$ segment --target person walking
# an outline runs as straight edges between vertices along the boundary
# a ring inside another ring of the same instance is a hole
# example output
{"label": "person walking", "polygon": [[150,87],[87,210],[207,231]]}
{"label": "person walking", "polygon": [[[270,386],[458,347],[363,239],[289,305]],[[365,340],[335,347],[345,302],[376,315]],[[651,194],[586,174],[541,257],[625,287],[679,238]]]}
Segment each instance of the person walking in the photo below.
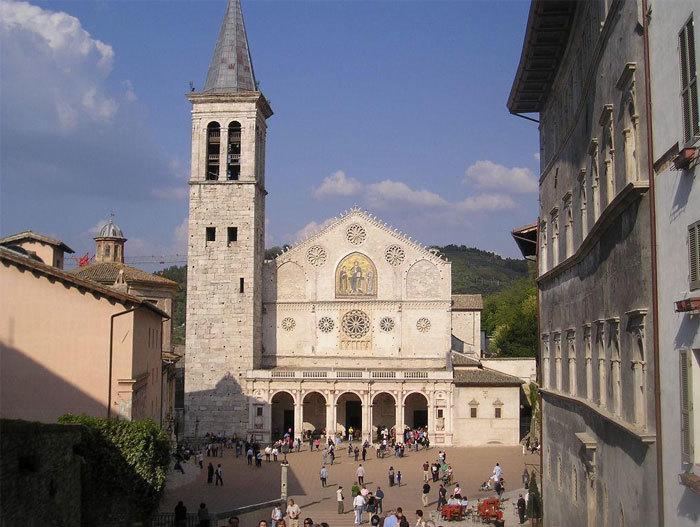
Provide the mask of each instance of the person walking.
{"label": "person walking", "polygon": [[425,522],[423,515],[424,517],[423,511],[419,509],[420,510],[416,510],[416,521],[414,525],[414,527],[426,527],[426,520]]}
{"label": "person walking", "polygon": [[219,485],[223,486],[223,480],[222,475],[223,477],[223,472],[221,464],[218,464],[216,469],[215,472],[216,481],[215,482],[215,486]]}
{"label": "person walking", "polygon": [[203,455],[200,450],[196,455],[196,460],[200,470],[203,469]]}
{"label": "person walking", "polygon": [[247,464],[252,466],[253,464],[253,459],[254,453],[252,447],[253,446],[249,447],[246,453],[247,460]]}
{"label": "person walking", "polygon": [[325,465],[321,467],[320,472],[320,478],[322,487],[327,487],[328,470],[325,466]]}
{"label": "person walking", "polygon": [[421,499],[423,507],[427,507],[428,505],[429,497],[429,493],[431,488],[428,482],[426,480],[423,485]]}
{"label": "person walking", "polygon": [[497,482],[501,479],[503,472],[502,468],[501,468],[499,463],[497,462],[493,470],[491,479],[496,483]]}
{"label": "person walking", "polygon": [[430,475],[430,465],[428,461],[427,460],[423,463],[422,467],[423,471],[423,476],[424,482],[428,482]]}
{"label": "person walking", "polygon": [[521,525],[525,523],[526,517],[526,502],[522,494],[519,494],[519,497],[517,501],[517,509],[519,518],[519,522]]}
{"label": "person walking", "polygon": [[201,502],[197,514],[199,522],[199,527],[210,527],[211,521],[210,515],[205,503]]}
{"label": "person walking", "polygon": [[359,526],[362,522],[362,513],[365,505],[365,501],[364,497],[359,493],[354,499],[353,504],[355,515],[355,519],[354,524]]}
{"label": "person walking", "polygon": [[389,486],[392,487],[394,486],[395,478],[395,474],[393,466],[390,466],[388,472]]}
{"label": "person walking", "polygon": [[396,482],[397,486],[401,487],[401,483],[402,475],[400,470],[396,472]]}
{"label": "person walking", "polygon": [[283,519],[283,514],[281,509],[279,505],[276,505],[273,509],[271,513],[271,518],[272,522],[270,522],[274,525],[279,521]]}
{"label": "person walking", "polygon": [[208,464],[207,471],[207,483],[209,484],[213,483],[214,477],[214,473],[215,471],[212,463],[211,462]]}
{"label": "person walking", "polygon": [[446,495],[447,491],[443,484],[440,484],[439,490],[438,491],[438,495],[437,510],[440,511],[443,505],[447,503]]}
{"label": "person walking", "polygon": [[179,501],[177,505],[175,506],[174,511],[174,523],[175,527],[186,527],[187,519],[187,509],[183,502]]}
{"label": "person walking", "polygon": [[359,458],[359,448],[356,446],[354,449],[354,461],[356,461],[357,462]]}
{"label": "person walking", "polygon": [[365,470],[361,463],[356,470],[356,474],[359,485],[363,485],[364,483]]}
{"label": "person walking", "polygon": [[367,446],[365,445],[363,445],[362,452],[362,461],[364,462],[366,461],[367,451]]}
{"label": "person walking", "polygon": [[344,502],[343,487],[339,486],[336,492],[337,500],[338,514],[344,514]]}
{"label": "person walking", "polygon": [[381,514],[383,511],[383,505],[384,493],[381,488],[381,487],[378,486],[376,491],[375,493],[375,497],[377,501],[377,513]]}
{"label": "person walking", "polygon": [[329,453],[330,460],[330,464],[332,465],[334,464],[335,456],[335,450],[336,449],[332,448]]}
{"label": "person walking", "polygon": [[287,515],[289,519],[289,527],[299,527],[299,519],[301,512],[300,507],[295,503],[293,499],[289,499],[287,509]]}

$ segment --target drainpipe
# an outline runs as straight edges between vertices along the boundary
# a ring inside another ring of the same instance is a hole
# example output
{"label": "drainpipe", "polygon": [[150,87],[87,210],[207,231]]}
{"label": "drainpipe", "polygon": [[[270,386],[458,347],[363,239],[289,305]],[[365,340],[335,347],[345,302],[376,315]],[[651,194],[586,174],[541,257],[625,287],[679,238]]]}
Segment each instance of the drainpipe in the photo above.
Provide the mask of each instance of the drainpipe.
{"label": "drainpipe", "polygon": [[651,259],[652,283],[652,308],[653,342],[655,412],[656,447],[657,451],[657,480],[658,524],[664,526],[663,475],[662,450],[662,430],[660,384],[660,373],[659,368],[660,362],[658,295],[657,255],[655,197],[655,173],[654,168],[652,110],[650,77],[649,18],[650,14],[648,0],[642,0],[643,26],[644,77],[647,148],[647,168],[649,184],[650,229]]}
{"label": "drainpipe", "polygon": [[108,420],[111,416],[111,408],[112,386],[112,370],[113,348],[114,324],[114,319],[118,317],[135,311],[142,306],[137,306],[137,307],[125,310],[111,315],[110,320],[110,330],[109,353],[108,380],[107,416]]}

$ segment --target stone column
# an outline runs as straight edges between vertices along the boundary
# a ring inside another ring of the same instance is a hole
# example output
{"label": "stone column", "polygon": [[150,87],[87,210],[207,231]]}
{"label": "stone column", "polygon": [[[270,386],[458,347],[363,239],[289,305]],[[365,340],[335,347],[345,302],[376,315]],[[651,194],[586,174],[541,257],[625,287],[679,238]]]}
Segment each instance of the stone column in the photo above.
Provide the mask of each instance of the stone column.
{"label": "stone column", "polygon": [[228,127],[225,121],[221,123],[220,136],[220,144],[219,175],[219,180],[227,181],[228,149]]}
{"label": "stone column", "polygon": [[326,407],[326,439],[333,436],[335,431],[333,419],[334,421],[333,405],[327,402]]}
{"label": "stone column", "polygon": [[434,441],[435,435],[435,425],[437,413],[437,407],[435,403],[435,392],[432,390],[426,394],[427,403],[427,407],[428,431],[428,435],[431,441]]}
{"label": "stone column", "polygon": [[404,395],[403,391],[400,391],[397,396],[398,398],[396,406],[396,421],[397,441],[400,441],[405,426],[404,409],[404,400],[403,402]]}
{"label": "stone column", "polygon": [[370,419],[369,415],[370,406],[367,401],[368,399],[368,395],[366,392],[361,399],[362,407],[362,423],[361,430],[362,428],[361,438],[363,439],[367,436],[370,424]]}
{"label": "stone column", "polygon": [[294,438],[301,438],[303,430],[302,431],[303,417],[303,395],[301,391],[299,391],[298,397],[295,402],[294,411]]}

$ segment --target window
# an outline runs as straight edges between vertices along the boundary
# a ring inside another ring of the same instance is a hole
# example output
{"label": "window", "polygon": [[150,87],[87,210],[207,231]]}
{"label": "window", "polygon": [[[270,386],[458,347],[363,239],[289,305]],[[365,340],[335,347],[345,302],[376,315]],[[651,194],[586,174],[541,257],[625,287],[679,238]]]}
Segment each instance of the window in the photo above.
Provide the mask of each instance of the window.
{"label": "window", "polygon": [[539,234],[540,240],[540,251],[538,257],[539,262],[540,266],[540,274],[544,274],[547,270],[547,222],[543,219],[540,223],[540,230]]}
{"label": "window", "polygon": [[470,408],[470,417],[473,418],[477,418],[477,407],[473,406],[471,407]]}
{"label": "window", "polygon": [[444,410],[442,409],[438,409],[437,412],[437,418],[443,418],[444,416]]}
{"label": "window", "polygon": [[679,34],[679,40],[681,84],[681,101],[683,117],[683,121],[684,139],[686,144],[694,142],[700,135],[700,121],[698,111],[698,99],[694,41],[694,26],[692,16],[684,26]]}
{"label": "window", "polygon": [[257,408],[256,406],[256,414],[258,417],[262,417],[263,413],[263,408],[262,406],[258,406]]}
{"label": "window", "polygon": [[559,234],[558,209],[554,208],[550,213],[551,219],[551,226],[552,232],[551,236],[552,254],[552,267],[556,267],[559,262],[559,242],[558,238]]}
{"label": "window", "polygon": [[228,131],[227,156],[227,180],[238,180],[240,176],[240,172],[241,168],[240,164],[241,152],[241,127],[240,123],[234,121],[229,124]]}
{"label": "window", "polygon": [[220,145],[220,126],[218,122],[210,122],[207,127],[207,138],[206,180],[219,180]]}
{"label": "window", "polygon": [[495,407],[494,410],[494,417],[498,419],[500,419],[502,416],[502,411],[501,407]]}
{"label": "window", "polygon": [[690,290],[700,289],[700,220],[688,228],[689,267],[689,276]]}
{"label": "window", "polygon": [[681,414],[680,418],[681,436],[681,462],[687,465],[692,465],[695,461],[694,457],[695,443],[694,431],[695,423],[693,404],[694,393],[693,384],[694,371],[697,367],[697,363],[694,352],[689,349],[681,349],[679,352],[680,408]]}
{"label": "window", "polygon": [[244,293],[245,288],[244,279],[242,276],[239,281],[239,291],[240,293]]}
{"label": "window", "polygon": [[206,240],[207,242],[211,242],[215,241],[216,235],[216,231],[215,227],[206,227]]}
{"label": "window", "polygon": [[104,249],[105,255],[106,256],[110,256],[111,252],[111,246],[109,245],[105,245],[105,251]]}
{"label": "window", "polygon": [[227,242],[229,243],[237,241],[237,227],[228,227],[227,230]]}

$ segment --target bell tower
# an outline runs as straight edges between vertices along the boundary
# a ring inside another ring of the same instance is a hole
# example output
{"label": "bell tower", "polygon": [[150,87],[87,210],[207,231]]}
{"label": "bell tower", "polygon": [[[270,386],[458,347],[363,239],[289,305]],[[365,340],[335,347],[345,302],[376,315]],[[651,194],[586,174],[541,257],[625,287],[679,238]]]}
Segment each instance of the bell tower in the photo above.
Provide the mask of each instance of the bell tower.
{"label": "bell tower", "polygon": [[186,95],[192,105],[192,131],[191,174],[189,182],[189,216],[185,394],[186,435],[203,435],[207,432],[245,433],[248,426],[248,403],[243,390],[246,370],[259,367],[262,353],[262,265],[264,258],[266,121],[273,113],[267,100],[257,87],[239,0],[229,0],[203,89]]}

